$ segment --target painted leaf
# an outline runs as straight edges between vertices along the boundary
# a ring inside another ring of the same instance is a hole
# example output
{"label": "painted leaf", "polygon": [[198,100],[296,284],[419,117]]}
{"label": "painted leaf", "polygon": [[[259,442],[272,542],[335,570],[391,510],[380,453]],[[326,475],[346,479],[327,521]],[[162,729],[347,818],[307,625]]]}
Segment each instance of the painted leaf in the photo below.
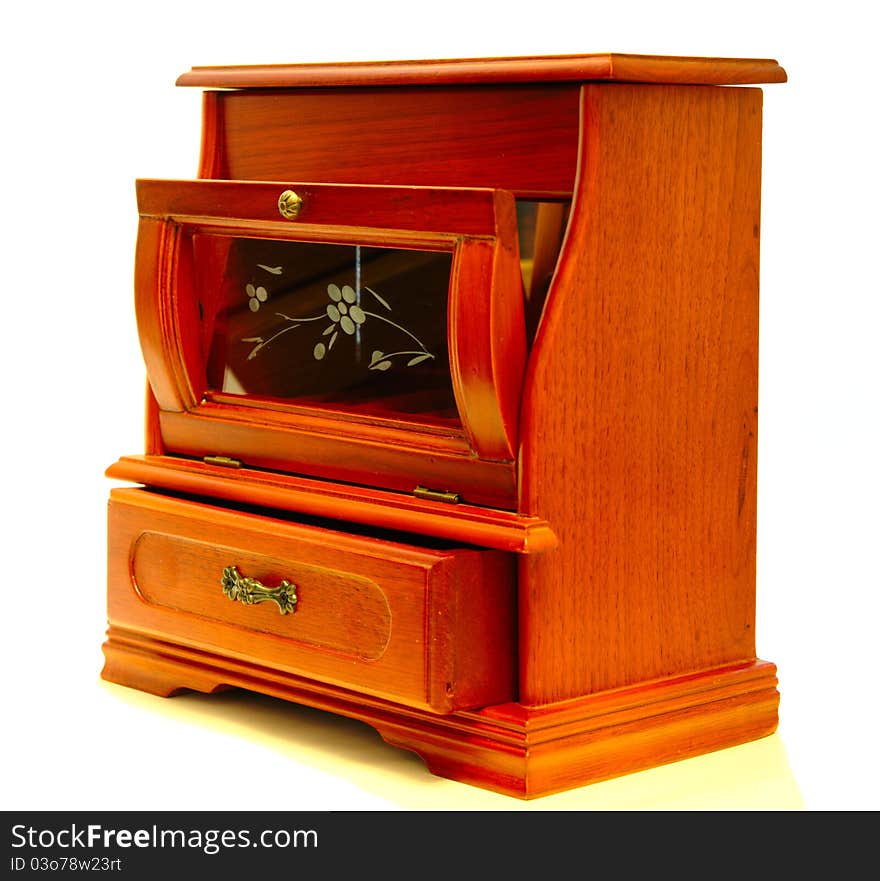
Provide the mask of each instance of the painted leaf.
{"label": "painted leaf", "polygon": [[414,366],[433,356],[427,353],[425,354],[419,355],[411,359],[407,362],[407,366]]}
{"label": "painted leaf", "polygon": [[371,288],[365,286],[364,289],[373,295],[379,302],[382,305],[389,311],[392,311],[391,306],[375,291]]}

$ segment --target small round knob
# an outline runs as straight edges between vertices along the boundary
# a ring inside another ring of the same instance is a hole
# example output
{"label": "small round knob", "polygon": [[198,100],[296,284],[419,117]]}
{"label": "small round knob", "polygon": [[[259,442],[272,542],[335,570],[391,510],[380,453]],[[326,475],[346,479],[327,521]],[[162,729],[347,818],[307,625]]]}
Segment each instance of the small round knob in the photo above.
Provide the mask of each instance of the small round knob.
{"label": "small round knob", "polygon": [[280,213],[285,219],[292,220],[298,216],[303,204],[302,198],[295,192],[291,190],[286,190],[279,196],[278,203],[278,209]]}

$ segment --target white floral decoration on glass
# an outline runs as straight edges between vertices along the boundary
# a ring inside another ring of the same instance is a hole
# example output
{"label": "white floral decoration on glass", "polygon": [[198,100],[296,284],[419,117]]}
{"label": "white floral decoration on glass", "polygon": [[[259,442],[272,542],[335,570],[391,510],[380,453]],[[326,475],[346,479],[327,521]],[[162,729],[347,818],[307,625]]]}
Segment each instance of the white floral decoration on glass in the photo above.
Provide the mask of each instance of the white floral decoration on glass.
{"label": "white floral decoration on glass", "polygon": [[266,302],[269,297],[268,291],[262,285],[258,286],[248,283],[245,288],[249,301],[249,307],[252,312],[257,312],[260,308],[261,304]]}
{"label": "white floral decoration on glass", "polygon": [[[331,323],[323,330],[322,337],[330,337],[325,343],[323,339],[317,341],[313,348],[313,359],[323,361],[338,340],[340,331],[350,337],[371,318],[392,326],[410,338],[420,348],[416,349],[403,349],[389,353],[377,349],[372,352],[368,369],[383,372],[391,368],[394,358],[407,357],[406,366],[413,366],[435,357],[415,335],[386,316],[365,310],[359,305],[356,291],[349,285],[340,286],[332,282],[326,289],[329,301],[323,313],[305,318],[294,318],[283,313],[275,313],[290,324],[267,339],[259,336],[243,338],[243,342],[257,343],[248,355],[248,360],[252,359],[263,349],[283,334],[299,327],[304,323],[329,319]],[[250,298],[249,304],[252,311],[257,311],[268,298],[265,288],[248,285],[246,289]],[[363,287],[390,313],[393,308],[379,293],[368,287]],[[264,270],[275,271],[268,267],[260,265]]]}
{"label": "white floral decoration on glass", "polygon": [[315,347],[313,353],[316,360],[322,360],[327,352],[331,349],[337,338],[339,328],[347,335],[354,335],[357,326],[363,325],[366,320],[366,313],[356,304],[357,296],[352,286],[346,285],[341,288],[335,284],[329,284],[327,290],[328,296],[331,302],[327,306],[325,311],[332,324],[324,330],[323,335],[332,334],[327,346],[322,342],[318,342]]}

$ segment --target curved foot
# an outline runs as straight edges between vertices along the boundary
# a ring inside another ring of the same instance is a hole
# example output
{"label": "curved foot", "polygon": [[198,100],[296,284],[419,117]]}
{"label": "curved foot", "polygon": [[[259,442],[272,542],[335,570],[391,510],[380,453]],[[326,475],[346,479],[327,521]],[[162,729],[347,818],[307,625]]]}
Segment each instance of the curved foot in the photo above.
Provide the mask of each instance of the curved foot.
{"label": "curved foot", "polygon": [[173,658],[145,650],[130,643],[123,637],[115,635],[111,629],[103,648],[105,663],[100,676],[105,680],[162,697],[169,697],[188,691],[211,693],[230,688],[211,668],[200,668],[190,663],[181,663]]}

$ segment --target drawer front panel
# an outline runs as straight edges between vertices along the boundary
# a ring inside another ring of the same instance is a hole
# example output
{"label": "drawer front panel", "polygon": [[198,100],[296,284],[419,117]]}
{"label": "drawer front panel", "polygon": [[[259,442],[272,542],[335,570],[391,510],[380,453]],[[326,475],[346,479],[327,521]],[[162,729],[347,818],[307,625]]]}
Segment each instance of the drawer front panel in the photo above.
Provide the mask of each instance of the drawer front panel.
{"label": "drawer front panel", "polygon": [[372,694],[398,702],[444,713],[514,699],[514,573],[511,554],[460,548],[434,550],[168,497],[142,489],[113,490],[109,514],[109,617],[113,625]]}
{"label": "drawer front panel", "polygon": [[[352,573],[253,554],[239,547],[219,546],[178,536],[144,532],[136,539],[132,555],[135,588],[146,602],[152,605],[178,610],[259,633],[266,633],[368,660],[379,659],[387,648],[391,631],[391,612],[387,597],[375,582]],[[221,586],[221,576],[232,562],[241,577],[254,579],[266,587],[288,581],[295,591],[295,617],[281,612],[281,605],[270,599],[254,604],[242,604],[225,596]],[[413,579],[413,590],[420,590],[419,579]]]}

